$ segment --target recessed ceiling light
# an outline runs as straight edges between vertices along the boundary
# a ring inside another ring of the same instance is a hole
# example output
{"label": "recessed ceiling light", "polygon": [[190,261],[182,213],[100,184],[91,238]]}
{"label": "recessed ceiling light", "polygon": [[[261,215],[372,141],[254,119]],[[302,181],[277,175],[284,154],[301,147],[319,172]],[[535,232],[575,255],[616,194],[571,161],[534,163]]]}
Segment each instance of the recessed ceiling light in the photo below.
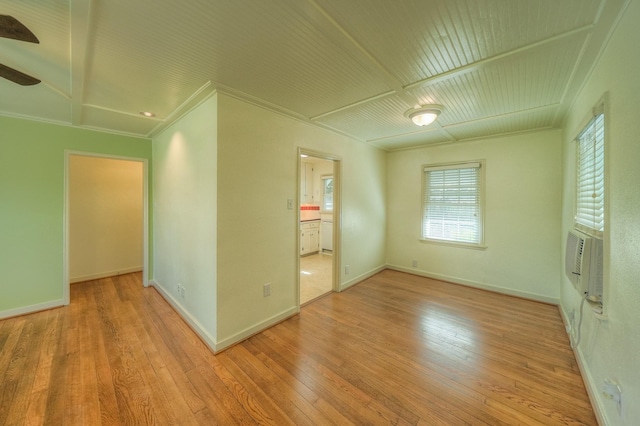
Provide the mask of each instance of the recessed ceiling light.
{"label": "recessed ceiling light", "polygon": [[413,121],[413,123],[419,126],[426,126],[434,122],[443,109],[442,105],[433,104],[431,105],[425,105],[418,108],[411,109],[404,114]]}
{"label": "recessed ceiling light", "polygon": [[156,114],[152,112],[146,111],[141,111],[139,114],[145,117],[152,118],[152,117],[156,117]]}

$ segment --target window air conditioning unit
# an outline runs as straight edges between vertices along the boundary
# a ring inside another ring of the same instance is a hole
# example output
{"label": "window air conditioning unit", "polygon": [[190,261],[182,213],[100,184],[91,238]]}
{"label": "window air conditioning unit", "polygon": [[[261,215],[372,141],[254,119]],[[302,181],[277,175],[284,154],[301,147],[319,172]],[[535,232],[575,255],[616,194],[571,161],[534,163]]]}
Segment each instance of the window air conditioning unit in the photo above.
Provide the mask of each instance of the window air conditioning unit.
{"label": "window air conditioning unit", "polygon": [[582,296],[586,295],[589,300],[596,301],[602,301],[603,285],[603,240],[589,236],[576,230],[569,230],[567,238],[565,264],[566,275],[576,289]]}

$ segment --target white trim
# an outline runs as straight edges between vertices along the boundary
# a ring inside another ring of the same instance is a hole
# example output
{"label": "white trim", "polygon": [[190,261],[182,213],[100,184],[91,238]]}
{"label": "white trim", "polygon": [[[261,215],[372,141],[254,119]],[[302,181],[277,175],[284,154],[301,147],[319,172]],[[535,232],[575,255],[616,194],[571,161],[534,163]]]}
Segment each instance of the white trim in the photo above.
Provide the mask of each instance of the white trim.
{"label": "white trim", "polygon": [[382,265],[349,280],[341,283],[339,291],[341,292],[369,278],[388,268],[386,265]]}
{"label": "white trim", "polygon": [[540,302],[556,305],[560,304],[559,298],[550,297],[501,287],[484,283],[464,279],[441,274],[437,274],[419,270],[407,268],[402,266],[387,264],[386,268],[415,275],[466,286],[491,291],[497,293],[503,294]]}
{"label": "white trim", "polygon": [[277,114],[288,118],[317,128],[321,128],[331,132],[354,140],[359,142],[366,143],[366,140],[358,137],[317,121],[313,121],[302,115],[255,97],[220,84],[216,84],[216,88],[217,92],[227,96],[250,104],[254,106]]}
{"label": "white trim", "polygon": [[426,172],[446,170],[455,170],[467,168],[476,168],[481,169],[482,165],[481,161],[473,161],[469,162],[461,162],[447,163],[431,165],[424,166],[424,171]]}
{"label": "white trim", "polygon": [[488,249],[488,246],[484,245],[468,243],[464,243],[460,242],[446,240],[430,239],[421,238],[421,239],[417,240],[422,243],[426,243],[454,247],[471,249],[480,250],[484,250]]}
{"label": "white trim", "polygon": [[154,287],[158,292],[205,343],[214,353],[219,352],[275,325],[299,313],[299,306],[294,306],[261,322],[256,324],[218,342],[196,318],[191,315],[170,293],[166,291],[162,285],[155,280],[151,280],[150,285]]}
{"label": "white trim", "polygon": [[3,311],[0,311],[0,320],[23,315],[36,313],[37,312],[60,307],[64,306],[65,304],[63,299],[54,300],[33,305],[11,309]]}
{"label": "white trim", "polygon": [[211,81],[207,81],[204,85],[199,88],[181,104],[177,107],[157,125],[147,133],[146,137],[150,139],[154,139],[160,135],[166,130],[185,116],[197,108],[206,101],[218,93],[217,89],[213,86]]}
{"label": "white trim", "polygon": [[311,157],[332,162],[332,171],[334,190],[333,209],[332,213],[333,217],[333,224],[332,277],[332,290],[338,292],[342,291],[340,284],[341,257],[342,201],[342,158],[336,155],[316,151],[299,146],[297,149],[297,165],[295,207],[298,211],[295,215],[296,224],[295,225],[296,234],[295,238],[296,244],[296,266],[294,282],[296,286],[296,296],[298,311],[300,308],[300,214],[300,200],[301,166],[302,166],[301,155],[304,154]]}
{"label": "white trim", "polygon": [[63,211],[63,275],[62,279],[63,291],[63,304],[67,306],[70,302],[69,254],[69,159],[71,155],[99,158],[103,158],[116,160],[140,162],[143,164],[143,263],[142,267],[143,273],[143,287],[149,286],[148,278],[149,270],[149,204],[148,196],[149,178],[149,159],[140,157],[127,157],[101,153],[71,150],[65,149],[64,154]]}
{"label": "white trim", "polygon": [[206,330],[202,324],[189,313],[172,295],[164,289],[164,287],[155,280],[150,280],[149,285],[156,289],[160,295],[164,298],[179,315],[207,345],[212,351],[216,352],[216,342],[214,337]]}
{"label": "white trim", "polygon": [[217,352],[221,351],[235,344],[243,341],[254,335],[263,331],[285,320],[294,316],[300,312],[299,306],[293,306],[269,318],[243,330],[231,336],[218,341],[215,347],[214,351]]}
{"label": "white trim", "polygon": [[[599,425],[607,425],[613,424],[607,420],[605,407],[602,404],[601,398],[599,398],[600,392],[586,361],[584,355],[579,347],[573,350],[574,356],[577,362],[580,372],[596,418]],[[562,305],[559,305],[559,310],[566,329],[566,326],[570,323],[568,317]]]}
{"label": "white trim", "polygon": [[125,274],[139,272],[144,271],[144,269],[141,265],[138,266],[122,269],[110,271],[106,271],[101,273],[75,277],[70,277],[69,280],[71,284],[77,283],[104,278],[116,276]]}
{"label": "white trim", "polygon": [[70,305],[70,293],[69,264],[69,214],[69,162],[70,154],[66,149],[64,153],[63,188],[63,258],[62,277],[63,295],[62,299],[64,305]]}

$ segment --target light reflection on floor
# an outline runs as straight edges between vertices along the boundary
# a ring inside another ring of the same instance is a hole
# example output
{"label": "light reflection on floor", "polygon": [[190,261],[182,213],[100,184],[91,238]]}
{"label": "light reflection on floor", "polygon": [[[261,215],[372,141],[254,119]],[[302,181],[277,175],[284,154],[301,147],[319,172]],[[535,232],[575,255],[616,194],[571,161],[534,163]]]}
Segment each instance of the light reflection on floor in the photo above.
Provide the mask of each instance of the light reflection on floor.
{"label": "light reflection on floor", "polygon": [[332,256],[318,253],[300,258],[300,303],[303,304],[308,301],[312,300],[332,290]]}
{"label": "light reflection on floor", "polygon": [[421,318],[421,332],[424,343],[424,353],[426,357],[430,353],[437,352],[453,359],[458,359],[468,363],[475,361],[474,352],[474,348],[476,345],[475,333],[472,323],[468,323],[468,319],[441,310],[431,304]]}

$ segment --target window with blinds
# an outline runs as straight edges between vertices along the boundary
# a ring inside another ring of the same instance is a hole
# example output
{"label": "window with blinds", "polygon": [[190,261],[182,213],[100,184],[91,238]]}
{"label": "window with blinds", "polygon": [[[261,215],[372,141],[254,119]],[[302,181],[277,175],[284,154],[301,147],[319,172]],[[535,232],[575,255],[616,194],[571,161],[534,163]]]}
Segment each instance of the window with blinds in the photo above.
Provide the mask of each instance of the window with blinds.
{"label": "window with blinds", "polygon": [[575,228],[595,237],[602,238],[604,230],[604,129],[604,113],[598,113],[587,125],[577,138],[577,175]]}
{"label": "window with blinds", "polygon": [[428,166],[424,167],[424,203],[422,237],[426,240],[435,240],[473,245],[481,245],[483,237],[482,232],[482,206],[481,197],[482,179],[481,174],[482,162],[473,162]]}

